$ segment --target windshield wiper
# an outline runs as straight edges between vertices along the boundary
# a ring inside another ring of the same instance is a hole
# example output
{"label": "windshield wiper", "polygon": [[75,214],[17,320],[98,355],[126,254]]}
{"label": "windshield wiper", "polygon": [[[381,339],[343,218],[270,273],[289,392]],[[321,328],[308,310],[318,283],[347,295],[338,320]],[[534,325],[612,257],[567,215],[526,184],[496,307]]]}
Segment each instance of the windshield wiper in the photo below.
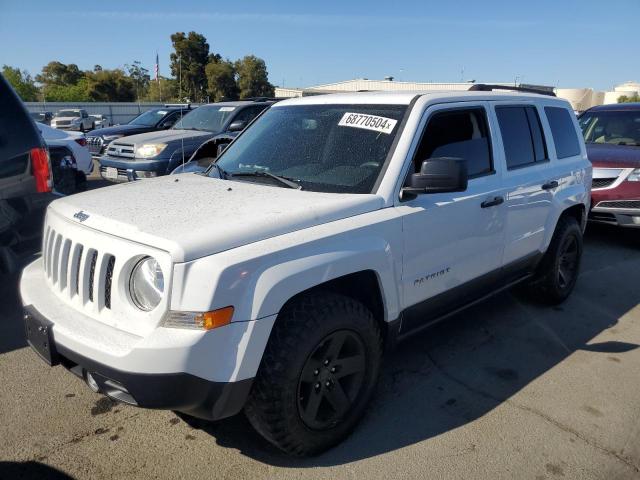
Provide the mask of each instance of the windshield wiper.
{"label": "windshield wiper", "polygon": [[[211,167],[216,169],[221,179],[225,179],[225,180],[229,178],[230,174],[227,172],[221,167],[216,163],[211,163]],[[207,171],[201,173],[206,176],[207,172]]]}
{"label": "windshield wiper", "polygon": [[261,171],[257,170],[251,172],[227,173],[227,177],[266,177],[274,179],[289,188],[300,190],[302,189],[302,186],[297,183],[292,179],[276,175],[272,173],[265,171]]}

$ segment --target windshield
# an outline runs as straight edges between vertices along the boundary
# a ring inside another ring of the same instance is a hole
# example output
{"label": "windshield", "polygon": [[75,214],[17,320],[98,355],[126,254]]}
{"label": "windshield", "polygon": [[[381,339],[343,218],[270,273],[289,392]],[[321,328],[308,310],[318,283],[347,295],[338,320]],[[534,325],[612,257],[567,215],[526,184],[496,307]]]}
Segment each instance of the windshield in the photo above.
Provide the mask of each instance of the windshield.
{"label": "windshield", "polygon": [[61,110],[57,112],[55,116],[58,117],[80,117],[81,115],[79,111],[69,110]]}
{"label": "windshield", "polygon": [[[226,149],[217,164],[230,175],[248,172],[266,172],[293,180],[305,190],[322,192],[351,193],[371,193],[399,128],[399,123],[407,109],[407,105],[303,105],[303,106],[272,107]],[[237,177],[246,180],[273,183],[267,176],[254,177]],[[214,176],[215,169],[210,169],[209,175]]]}
{"label": "windshield", "polygon": [[578,120],[586,143],[595,143],[634,146],[640,146],[640,111],[626,110],[628,111],[600,111],[588,112],[582,115]]}
{"label": "windshield", "polygon": [[200,107],[186,115],[178,122],[174,125],[173,129],[182,129],[207,131],[216,133],[222,131],[225,124],[228,119],[234,112],[236,108],[231,106],[226,106],[212,105]]}
{"label": "windshield", "polygon": [[151,127],[156,125],[168,112],[167,110],[150,110],[141,114],[129,122],[130,125],[147,126]]}

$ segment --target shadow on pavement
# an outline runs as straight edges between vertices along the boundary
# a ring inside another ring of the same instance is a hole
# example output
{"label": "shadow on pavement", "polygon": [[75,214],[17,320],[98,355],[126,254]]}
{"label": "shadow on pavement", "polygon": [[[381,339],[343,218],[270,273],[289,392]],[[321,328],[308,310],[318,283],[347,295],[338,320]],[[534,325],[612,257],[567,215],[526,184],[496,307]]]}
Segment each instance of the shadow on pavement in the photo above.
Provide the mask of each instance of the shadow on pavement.
{"label": "shadow on pavement", "polygon": [[[208,433],[222,446],[237,449],[245,455],[271,465],[294,468],[339,465],[382,454],[434,437],[478,419],[505,401],[576,351],[621,355],[637,348],[637,344],[613,341],[590,343],[593,338],[616,324],[619,318],[640,303],[637,287],[640,283],[640,272],[637,261],[640,250],[640,232],[590,226],[587,236],[583,271],[575,293],[564,305],[553,307],[540,306],[523,300],[513,293],[502,294],[455,317],[407,341],[385,360],[378,390],[366,417],[346,441],[319,457],[308,459],[292,459],[282,454],[256,434],[242,414],[214,424],[182,416],[187,423]],[[635,265],[626,260],[636,258]]]}
{"label": "shadow on pavement", "polygon": [[0,461],[0,480],[38,479],[39,480],[74,480],[72,477],[56,469],[39,462],[32,461],[22,462],[8,462]]}

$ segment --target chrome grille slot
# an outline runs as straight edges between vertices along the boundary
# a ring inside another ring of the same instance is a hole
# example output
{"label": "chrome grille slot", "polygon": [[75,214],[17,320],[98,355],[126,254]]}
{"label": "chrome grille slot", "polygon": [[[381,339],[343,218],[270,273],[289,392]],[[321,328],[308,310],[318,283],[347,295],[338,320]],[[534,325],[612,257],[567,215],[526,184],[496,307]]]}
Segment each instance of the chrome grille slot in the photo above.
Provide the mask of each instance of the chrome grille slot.
{"label": "chrome grille slot", "polygon": [[56,235],[55,230],[51,229],[46,250],[46,267],[47,275],[50,279],[52,275],[52,256],[53,258],[52,252],[54,240]]}
{"label": "chrome grille slot", "polygon": [[115,262],[115,256],[111,255],[105,256],[108,257],[105,275],[104,294],[104,305],[107,309],[111,309],[111,297],[113,274]]}
{"label": "chrome grille slot", "polygon": [[53,255],[52,268],[53,282],[54,284],[58,283],[59,275],[59,261],[60,249],[62,238],[60,234],[56,234],[53,243]]}
{"label": "chrome grille slot", "polygon": [[58,276],[59,280],[60,289],[63,290],[67,287],[68,265],[69,260],[69,256],[71,245],[71,239],[65,239],[62,245],[62,250],[60,255],[59,272]]}
{"label": "chrome grille slot", "polygon": [[79,294],[79,279],[80,267],[83,250],[83,246],[80,244],[75,244],[73,250],[70,263],[69,273],[70,277],[69,279],[70,297],[72,297]]}
{"label": "chrome grille slot", "polygon": [[47,252],[48,242],[51,230],[50,227],[46,227],[44,236],[43,237],[42,250],[41,248],[43,259],[43,266],[45,274],[45,276],[48,276],[47,259],[48,257]]}
{"label": "chrome grille slot", "polygon": [[89,301],[94,302],[94,289],[95,273],[98,254],[96,250],[91,249],[89,254],[90,260],[88,279],[88,295]]}

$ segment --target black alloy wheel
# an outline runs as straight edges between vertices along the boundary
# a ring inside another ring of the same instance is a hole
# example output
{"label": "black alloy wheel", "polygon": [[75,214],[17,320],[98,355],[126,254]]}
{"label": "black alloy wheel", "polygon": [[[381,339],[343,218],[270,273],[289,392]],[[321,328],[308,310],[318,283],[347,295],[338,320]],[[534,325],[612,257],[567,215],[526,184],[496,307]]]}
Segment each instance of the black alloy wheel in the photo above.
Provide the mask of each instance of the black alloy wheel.
{"label": "black alloy wheel", "polygon": [[361,391],[366,367],[366,353],[364,345],[358,334],[349,330],[338,330],[324,338],[307,360],[302,370],[298,384],[298,409],[302,420],[310,429],[321,430],[334,427],[348,413]]}

